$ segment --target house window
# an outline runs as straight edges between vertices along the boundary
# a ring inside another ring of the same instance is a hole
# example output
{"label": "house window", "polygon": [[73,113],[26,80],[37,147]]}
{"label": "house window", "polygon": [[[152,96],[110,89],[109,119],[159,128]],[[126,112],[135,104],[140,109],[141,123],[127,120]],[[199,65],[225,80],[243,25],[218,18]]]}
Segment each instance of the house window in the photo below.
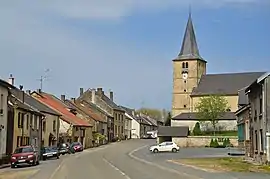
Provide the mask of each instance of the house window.
{"label": "house window", "polygon": [[260,151],[264,151],[264,146],[263,135],[263,131],[264,130],[260,129]]}
{"label": "house window", "polygon": [[257,121],[257,110],[255,110],[254,113],[254,121]]}
{"label": "house window", "polygon": [[21,128],[21,122],[22,124],[21,117],[21,113],[19,111],[18,115],[17,119],[18,117],[18,128]]}
{"label": "house window", "polygon": [[43,127],[42,128],[44,133],[46,130],[46,121],[43,121],[43,126],[42,124]]}
{"label": "house window", "polygon": [[19,147],[20,145],[20,136],[17,136],[16,146]]}
{"label": "house window", "polygon": [[34,116],[34,129],[37,129],[37,120],[38,120],[36,115],[32,115]]}
{"label": "house window", "polygon": [[184,109],[185,108],[188,106],[184,105]]}
{"label": "house window", "polygon": [[186,62],[185,65],[186,68],[188,68],[188,62]]}
{"label": "house window", "polygon": [[186,89],[184,89],[184,92],[186,92]]}
{"label": "house window", "polygon": [[263,103],[262,96],[260,96],[259,102],[260,100],[259,109],[261,111],[259,111],[261,115],[263,111]]}
{"label": "house window", "polygon": [[33,130],[34,125],[33,122],[33,116],[34,115],[30,114],[30,126]]}
{"label": "house window", "polygon": [[54,119],[53,124],[53,130],[55,133],[56,129],[56,121]]}
{"label": "house window", "polygon": [[184,80],[184,84],[185,83],[188,81]]}
{"label": "house window", "polygon": [[1,94],[0,101],[0,114],[3,114],[4,100],[4,96],[5,95]]}
{"label": "house window", "polygon": [[26,119],[27,117],[26,122],[26,128],[29,129],[29,115],[27,113]]}
{"label": "house window", "polygon": [[258,137],[257,130],[255,130],[255,150],[258,150]]}

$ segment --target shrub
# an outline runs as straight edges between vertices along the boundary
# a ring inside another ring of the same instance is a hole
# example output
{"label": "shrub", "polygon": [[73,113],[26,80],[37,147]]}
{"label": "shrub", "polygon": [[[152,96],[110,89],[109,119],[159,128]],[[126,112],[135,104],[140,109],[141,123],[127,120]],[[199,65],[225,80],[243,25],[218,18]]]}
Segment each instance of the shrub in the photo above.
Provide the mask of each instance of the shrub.
{"label": "shrub", "polygon": [[211,138],[210,145],[208,146],[213,147],[214,147],[214,140],[212,139]]}
{"label": "shrub", "polygon": [[201,135],[202,133],[200,126],[200,124],[201,123],[197,122],[194,127],[193,130],[193,135]]}

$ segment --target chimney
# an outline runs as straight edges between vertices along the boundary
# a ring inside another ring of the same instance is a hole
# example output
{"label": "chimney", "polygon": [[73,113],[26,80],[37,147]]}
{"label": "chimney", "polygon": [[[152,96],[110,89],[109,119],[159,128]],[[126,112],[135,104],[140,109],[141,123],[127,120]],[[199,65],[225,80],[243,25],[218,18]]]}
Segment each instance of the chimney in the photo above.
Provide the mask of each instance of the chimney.
{"label": "chimney", "polygon": [[15,79],[11,73],[8,80],[8,82],[9,84],[14,85],[14,83]]}
{"label": "chimney", "polygon": [[24,96],[25,98],[24,94],[25,96],[23,89],[23,85],[20,85],[19,88],[21,92],[21,99],[24,104]]}
{"label": "chimney", "polygon": [[31,94],[31,90],[26,90],[26,93],[30,95]]}
{"label": "chimney", "polygon": [[94,88],[92,89],[91,90],[92,93],[91,96],[92,101],[91,101],[94,105],[96,101],[96,92]]}
{"label": "chimney", "polygon": [[37,89],[37,93],[40,94],[41,94],[42,90],[41,92],[41,89]]}
{"label": "chimney", "polygon": [[100,96],[102,96],[103,93],[102,88],[97,88],[97,94]]}
{"label": "chimney", "polygon": [[113,93],[114,92],[110,91],[110,100],[113,101]]}
{"label": "chimney", "polygon": [[61,95],[61,99],[64,103],[65,99],[65,95]]}
{"label": "chimney", "polygon": [[80,88],[80,96],[82,96],[84,92],[84,89],[82,88]]}
{"label": "chimney", "polygon": [[132,110],[132,115],[135,116],[135,112],[136,111]]}
{"label": "chimney", "polygon": [[75,98],[71,98],[71,100],[74,104],[76,100]]}

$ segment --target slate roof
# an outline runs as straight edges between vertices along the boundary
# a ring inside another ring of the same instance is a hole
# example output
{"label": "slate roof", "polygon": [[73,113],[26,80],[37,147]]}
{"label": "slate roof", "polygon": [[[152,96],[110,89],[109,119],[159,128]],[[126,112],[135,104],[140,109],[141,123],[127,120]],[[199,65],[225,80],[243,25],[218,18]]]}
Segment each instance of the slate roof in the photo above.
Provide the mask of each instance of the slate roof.
{"label": "slate roof", "polygon": [[195,33],[192,21],[191,14],[190,12],[189,16],[185,32],[180,52],[178,56],[174,61],[189,60],[193,59],[205,61],[206,62],[201,56],[200,57],[199,50],[197,44]]}
{"label": "slate roof", "polygon": [[[24,99],[25,103],[26,103],[31,106],[35,108],[41,112],[50,114],[58,116],[61,116],[61,114],[47,106],[42,103],[30,95],[24,92]],[[16,88],[10,90],[12,94],[21,100],[22,96],[22,91]]]}
{"label": "slate roof", "polygon": [[[105,102],[112,108],[117,110],[124,111],[121,107],[120,107],[108,97],[104,94],[102,94],[101,97],[101,99]],[[98,93],[96,90],[96,95],[98,95]]]}
{"label": "slate roof", "polygon": [[86,100],[78,99],[79,102],[87,107],[97,110],[102,113],[106,115],[106,116],[113,117],[111,114],[104,110],[100,107],[97,105],[87,101]]}
{"label": "slate roof", "polygon": [[188,126],[180,126],[176,127],[166,126],[159,126],[158,129],[158,134],[157,132],[158,137],[186,137],[188,136],[189,128]]}
{"label": "slate roof", "polygon": [[41,92],[43,93],[38,93],[39,97],[37,98],[36,99],[40,101],[50,107],[54,109],[61,114],[60,118],[68,123],[72,124],[75,126],[91,127],[91,125],[86,121],[78,117],[69,111],[69,107],[55,96],[47,93]]}
{"label": "slate roof", "polygon": [[91,108],[86,106],[86,105],[83,104],[78,101],[75,101],[75,104],[73,101],[69,100],[65,100],[66,103],[77,110],[78,111],[79,111],[90,117],[92,119],[96,121],[105,122],[107,123],[107,120],[102,118],[99,114],[95,113]]}
{"label": "slate roof", "polygon": [[157,126],[157,121],[154,119],[148,116],[141,114],[140,117],[144,119],[144,120],[148,122],[153,126]]}
{"label": "slate roof", "polygon": [[242,88],[244,89],[239,90],[238,95],[238,105],[240,106],[247,105],[249,103],[248,100],[248,95],[246,95],[245,90],[247,88]]}
{"label": "slate roof", "polygon": [[13,95],[11,95],[10,100],[9,100],[12,105],[12,106],[15,105],[19,108],[27,111],[32,112],[41,116],[43,116],[43,114],[36,109],[29,105],[25,102],[23,104],[23,101],[22,101],[18,98]]}
{"label": "slate roof", "polygon": [[128,114],[133,117],[133,112],[135,112],[135,109],[127,108],[129,107],[119,106],[121,108]]}
{"label": "slate roof", "polygon": [[248,86],[255,80],[263,74],[266,72],[246,72],[244,73],[234,73],[214,74],[210,74],[204,75],[202,76],[197,88],[194,88],[192,92],[191,96],[197,96],[204,95],[217,94],[222,95],[220,94],[229,95],[238,95],[238,90]]}
{"label": "slate roof", "polygon": [[[182,113],[172,118],[174,120],[198,120],[197,115],[197,113],[195,112],[192,112],[188,113]],[[218,120],[235,120],[236,118],[234,112],[225,112],[221,118]]]}
{"label": "slate roof", "polygon": [[14,88],[16,87],[12,85],[7,82],[7,81],[0,79],[0,86],[2,86],[6,88]]}

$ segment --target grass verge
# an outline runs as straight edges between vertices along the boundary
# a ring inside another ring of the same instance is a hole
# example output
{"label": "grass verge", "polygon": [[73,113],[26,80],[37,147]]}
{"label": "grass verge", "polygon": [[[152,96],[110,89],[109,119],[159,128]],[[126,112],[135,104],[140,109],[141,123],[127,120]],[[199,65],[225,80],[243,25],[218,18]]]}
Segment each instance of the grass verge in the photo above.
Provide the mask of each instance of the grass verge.
{"label": "grass verge", "polygon": [[203,169],[209,169],[217,171],[225,171],[244,172],[253,172],[270,173],[270,166],[258,165],[257,165],[244,161],[242,157],[236,157],[232,158],[204,158],[188,159],[184,159],[173,161],[175,162],[186,165],[193,166]]}

